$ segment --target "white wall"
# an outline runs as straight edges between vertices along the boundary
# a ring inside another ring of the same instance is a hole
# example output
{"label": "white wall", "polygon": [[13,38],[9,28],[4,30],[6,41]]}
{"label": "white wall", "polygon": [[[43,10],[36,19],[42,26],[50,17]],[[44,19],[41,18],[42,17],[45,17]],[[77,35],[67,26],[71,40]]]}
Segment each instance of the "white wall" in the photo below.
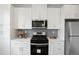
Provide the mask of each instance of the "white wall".
{"label": "white wall", "polygon": [[1,56],[3,54],[8,54],[6,55],[10,54],[10,5],[6,4],[0,4],[0,13],[1,11],[0,16],[2,21],[3,19],[3,36],[2,34],[3,38],[1,39],[0,40],[0,52]]}
{"label": "white wall", "polygon": [[15,10],[14,6],[11,5],[10,12],[10,36],[11,34],[10,38],[13,39],[14,39],[16,35],[15,34]]}

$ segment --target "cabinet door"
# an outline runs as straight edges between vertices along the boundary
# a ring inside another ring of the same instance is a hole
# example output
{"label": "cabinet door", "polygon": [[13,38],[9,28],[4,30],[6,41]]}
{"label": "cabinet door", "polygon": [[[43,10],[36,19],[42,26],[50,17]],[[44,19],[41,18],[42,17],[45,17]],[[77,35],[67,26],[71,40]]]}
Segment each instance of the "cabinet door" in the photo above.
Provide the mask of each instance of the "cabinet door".
{"label": "cabinet door", "polygon": [[48,24],[48,29],[59,29],[60,27],[60,8],[48,8],[47,12]]}
{"label": "cabinet door", "polygon": [[40,11],[40,19],[43,20],[47,19],[47,5],[45,4],[41,4]]}
{"label": "cabinet door", "polygon": [[53,41],[50,40],[49,43],[49,55],[53,55],[53,48],[54,50],[53,45]]}
{"label": "cabinet door", "polygon": [[32,7],[32,20],[37,20],[35,19],[39,20],[40,16],[40,9],[41,5],[39,4],[33,4]]}
{"label": "cabinet door", "polygon": [[66,18],[76,18],[77,14],[76,12],[77,10],[77,6],[75,5],[65,5],[64,7],[64,11],[65,15],[64,13],[65,17]]}
{"label": "cabinet door", "polygon": [[24,45],[23,50],[23,55],[30,55],[30,45],[28,43]]}
{"label": "cabinet door", "polygon": [[45,4],[33,4],[32,7],[32,19],[34,20],[38,19],[36,20],[43,20],[47,19],[47,5]]}
{"label": "cabinet door", "polygon": [[[11,55],[30,55],[30,41],[23,42],[23,41],[12,40],[11,43]],[[22,39],[21,38],[21,40],[22,40]]]}
{"label": "cabinet door", "polygon": [[15,20],[16,25],[15,23],[15,28],[24,29],[31,29],[31,21],[32,23],[31,18],[31,8],[15,8],[15,18],[16,22]]}
{"label": "cabinet door", "polygon": [[31,29],[32,27],[32,21],[31,12],[31,8],[25,8],[25,13],[24,18],[25,16],[24,23],[26,29]]}
{"label": "cabinet door", "polygon": [[19,45],[17,46],[19,50],[19,55],[30,55],[30,45],[27,43],[19,43],[21,44],[17,44]]}
{"label": "cabinet door", "polygon": [[53,55],[53,43],[52,43],[50,44],[49,45],[49,55]]}
{"label": "cabinet door", "polygon": [[16,41],[11,41],[11,55],[19,55],[19,49],[16,45],[16,43],[15,45]]}
{"label": "cabinet door", "polygon": [[16,24],[15,25],[16,27],[14,28],[18,28],[21,29],[25,27],[24,23],[25,17],[25,8],[15,8],[15,17],[16,23],[15,21]]}
{"label": "cabinet door", "polygon": [[77,7],[77,11],[76,14],[77,12],[76,16],[79,20],[79,5],[77,5],[76,9]]}
{"label": "cabinet door", "polygon": [[53,47],[54,48],[53,51],[54,51],[53,54],[56,55],[64,55],[64,42],[54,42]]}

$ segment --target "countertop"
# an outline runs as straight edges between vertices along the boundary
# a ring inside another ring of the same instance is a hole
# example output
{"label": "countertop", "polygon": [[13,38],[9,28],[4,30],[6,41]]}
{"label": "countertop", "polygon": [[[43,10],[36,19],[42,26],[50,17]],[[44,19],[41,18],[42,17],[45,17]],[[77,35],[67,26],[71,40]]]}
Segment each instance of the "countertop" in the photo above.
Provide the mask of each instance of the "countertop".
{"label": "countertop", "polygon": [[[30,42],[31,41],[31,37],[27,38],[16,38],[10,41],[12,41],[23,42]],[[64,40],[62,40],[51,38],[48,37],[49,43],[60,42],[64,42]]]}
{"label": "countertop", "polygon": [[12,39],[11,42],[23,43],[30,43],[31,38],[14,38],[16,39]]}

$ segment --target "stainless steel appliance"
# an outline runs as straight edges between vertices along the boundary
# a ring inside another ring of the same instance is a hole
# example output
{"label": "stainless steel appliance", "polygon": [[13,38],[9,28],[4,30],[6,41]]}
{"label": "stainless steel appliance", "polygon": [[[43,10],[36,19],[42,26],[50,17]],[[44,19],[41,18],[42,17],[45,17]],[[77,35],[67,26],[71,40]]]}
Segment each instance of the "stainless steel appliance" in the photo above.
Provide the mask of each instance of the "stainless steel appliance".
{"label": "stainless steel appliance", "polygon": [[31,41],[31,55],[48,55],[48,40],[46,35],[44,34],[46,33],[41,32],[37,32],[35,33],[34,33],[32,38]]}
{"label": "stainless steel appliance", "polygon": [[32,20],[32,28],[47,28],[47,20]]}
{"label": "stainless steel appliance", "polygon": [[65,54],[68,55],[79,55],[79,19],[66,19],[66,20],[65,24],[66,22],[65,26],[66,24],[65,33],[66,33],[65,36]]}

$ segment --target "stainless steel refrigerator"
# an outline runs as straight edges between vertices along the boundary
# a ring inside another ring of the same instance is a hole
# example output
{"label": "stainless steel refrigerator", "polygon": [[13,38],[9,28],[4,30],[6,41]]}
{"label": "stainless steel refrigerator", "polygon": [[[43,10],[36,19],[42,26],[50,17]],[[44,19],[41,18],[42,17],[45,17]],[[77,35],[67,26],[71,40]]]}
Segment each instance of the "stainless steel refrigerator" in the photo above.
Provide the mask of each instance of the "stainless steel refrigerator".
{"label": "stainless steel refrigerator", "polygon": [[73,19],[75,20],[71,19],[73,20],[69,20],[65,22],[65,26],[66,24],[65,29],[65,54],[68,55],[79,55],[79,19]]}

